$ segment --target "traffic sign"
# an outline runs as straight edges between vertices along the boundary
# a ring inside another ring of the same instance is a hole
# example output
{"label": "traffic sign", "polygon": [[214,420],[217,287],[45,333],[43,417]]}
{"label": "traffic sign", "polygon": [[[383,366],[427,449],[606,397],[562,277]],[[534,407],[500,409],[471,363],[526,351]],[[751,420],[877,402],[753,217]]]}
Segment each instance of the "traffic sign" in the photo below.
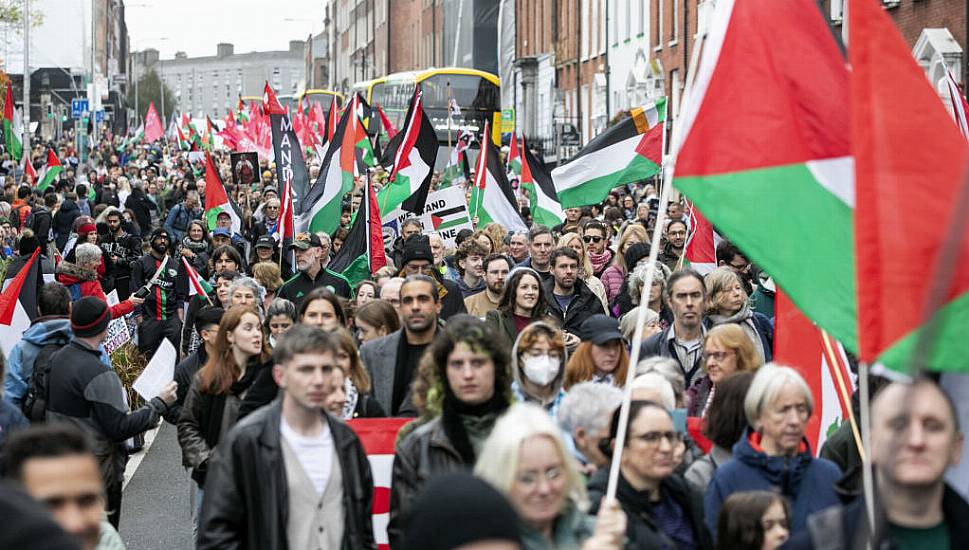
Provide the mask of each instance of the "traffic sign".
{"label": "traffic sign", "polygon": [[73,98],[71,105],[71,117],[74,119],[80,119],[83,113],[89,110],[89,103],[87,98]]}
{"label": "traffic sign", "polygon": [[95,115],[95,119],[97,123],[102,123],[104,120],[105,115],[105,111],[103,110],[98,110]]}

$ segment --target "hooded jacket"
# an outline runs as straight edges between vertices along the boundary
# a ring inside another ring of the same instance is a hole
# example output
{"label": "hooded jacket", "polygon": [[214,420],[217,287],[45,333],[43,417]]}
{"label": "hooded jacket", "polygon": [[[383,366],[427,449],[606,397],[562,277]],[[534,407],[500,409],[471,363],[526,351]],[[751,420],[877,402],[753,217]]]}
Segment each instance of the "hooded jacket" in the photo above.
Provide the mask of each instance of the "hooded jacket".
{"label": "hooded jacket", "polygon": [[[65,260],[60,263],[57,267],[55,275],[56,280],[68,287],[73,301],[88,296],[93,296],[106,303],[107,299],[102,288],[95,271],[86,269]],[[120,318],[134,310],[134,305],[128,300],[109,307],[113,319]]]}
{"label": "hooded jacket", "polygon": [[718,468],[706,492],[704,505],[707,524],[711,531],[715,533],[717,518],[723,501],[735,492],[757,490],[776,491],[785,496],[791,504],[791,534],[804,530],[808,515],[841,503],[833,487],[842,474],[835,464],[827,460],[814,457],[805,439],[797,454],[791,457],[783,456],[768,456],[760,446],[760,433],[748,431],[733,447],[733,459]]}
{"label": "hooded jacket", "polygon": [[41,317],[34,321],[24,334],[22,339],[11,349],[4,381],[4,398],[19,407],[31,383],[35,360],[41,349],[49,344],[66,345],[73,336],[69,319],[62,316]]}
{"label": "hooded jacket", "polygon": [[59,250],[63,250],[68,240],[73,228],[73,224],[76,218],[82,214],[78,206],[72,199],[64,199],[61,203],[53,218],[53,230],[55,234],[55,242]]}
{"label": "hooded jacket", "polygon": [[[538,405],[547,410],[552,417],[556,417],[558,407],[566,392],[562,389],[565,376],[565,366],[568,361],[567,349],[563,351],[558,373],[549,384],[553,390],[548,397],[543,399],[526,393],[523,382],[524,378],[523,366],[519,362],[519,346],[521,342],[521,336],[525,331],[523,330],[516,339],[511,351],[510,360],[510,366],[513,378],[512,391],[516,401]],[[554,332],[561,330],[544,321],[535,321],[529,326],[540,325]]]}

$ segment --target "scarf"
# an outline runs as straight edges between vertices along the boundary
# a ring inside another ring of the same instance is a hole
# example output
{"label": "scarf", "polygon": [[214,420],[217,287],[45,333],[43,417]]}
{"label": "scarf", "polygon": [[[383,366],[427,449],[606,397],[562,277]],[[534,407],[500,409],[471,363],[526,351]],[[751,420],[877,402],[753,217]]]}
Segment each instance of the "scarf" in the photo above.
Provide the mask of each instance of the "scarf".
{"label": "scarf", "polygon": [[[199,423],[205,422],[206,428],[204,438],[210,449],[214,449],[218,443],[225,409],[226,394],[201,394],[206,397]],[[247,391],[263,368],[258,356],[249,359],[244,376],[232,384],[229,391],[230,395],[241,397],[243,393]]]}
{"label": "scarf", "polygon": [[464,463],[469,466],[475,464],[476,454],[472,440],[483,441],[491,431],[498,416],[508,408],[508,404],[497,389],[489,401],[476,405],[469,405],[459,400],[452,391],[449,384],[445,382],[445,394],[442,406],[442,426],[445,433]]}
{"label": "scarf", "polygon": [[354,412],[360,395],[349,377],[348,376],[345,380],[344,388],[347,398],[342,411],[342,418],[346,420],[354,418]]}
{"label": "scarf", "polygon": [[739,325],[749,337],[754,345],[762,360],[766,360],[765,352],[763,342],[760,335],[753,322],[753,313],[750,306],[746,301],[738,312],[728,316],[717,314],[711,314],[709,317],[715,327],[722,324],[733,323]]}
{"label": "scarf", "polygon": [[614,255],[610,249],[606,248],[602,254],[595,254],[591,252],[587,252],[587,256],[592,266],[594,276],[600,276],[614,257]]}
{"label": "scarf", "polygon": [[194,241],[189,237],[187,236],[182,239],[181,246],[190,250],[194,253],[197,254],[206,252],[208,248],[208,243],[205,241]]}

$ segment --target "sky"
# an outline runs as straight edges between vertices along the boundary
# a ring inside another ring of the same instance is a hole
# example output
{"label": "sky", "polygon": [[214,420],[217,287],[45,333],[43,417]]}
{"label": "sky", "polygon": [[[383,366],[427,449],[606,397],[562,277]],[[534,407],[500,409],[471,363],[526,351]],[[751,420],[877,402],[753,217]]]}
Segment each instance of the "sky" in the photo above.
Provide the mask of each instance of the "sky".
{"label": "sky", "polygon": [[257,51],[287,50],[289,40],[304,40],[311,33],[319,33],[323,28],[324,0],[126,0],[126,17],[132,50],[140,50],[151,47],[160,51],[162,59],[172,59],[176,51],[183,51],[190,57],[216,55],[216,45],[221,42],[234,43],[236,54]]}

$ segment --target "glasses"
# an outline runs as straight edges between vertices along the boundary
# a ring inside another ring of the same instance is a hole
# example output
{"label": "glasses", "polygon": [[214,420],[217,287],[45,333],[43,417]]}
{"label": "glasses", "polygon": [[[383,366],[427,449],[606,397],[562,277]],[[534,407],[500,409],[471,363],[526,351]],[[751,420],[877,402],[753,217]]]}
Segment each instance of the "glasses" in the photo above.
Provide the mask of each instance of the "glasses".
{"label": "glasses", "polygon": [[526,488],[532,488],[538,485],[539,481],[543,479],[549,483],[553,482],[557,479],[562,476],[563,472],[560,468],[554,467],[542,472],[536,472],[532,471],[528,472],[524,472],[516,476],[516,482],[525,487]]}
{"label": "glasses", "polygon": [[751,264],[747,263],[738,265],[736,264],[731,263],[730,262],[729,267],[736,271],[741,272],[748,270]]}
{"label": "glasses", "polygon": [[584,235],[583,240],[586,244],[593,243],[597,243],[601,242],[604,238],[605,237],[597,236],[585,236]]}
{"label": "glasses", "polygon": [[705,355],[707,359],[711,359],[715,360],[719,362],[723,361],[734,354],[732,351],[726,351],[724,352],[706,352]]}
{"label": "glasses", "polygon": [[650,431],[639,435],[631,436],[631,440],[637,440],[647,445],[652,446],[658,445],[661,440],[665,438],[672,446],[681,441],[682,437],[680,433],[675,431]]}

